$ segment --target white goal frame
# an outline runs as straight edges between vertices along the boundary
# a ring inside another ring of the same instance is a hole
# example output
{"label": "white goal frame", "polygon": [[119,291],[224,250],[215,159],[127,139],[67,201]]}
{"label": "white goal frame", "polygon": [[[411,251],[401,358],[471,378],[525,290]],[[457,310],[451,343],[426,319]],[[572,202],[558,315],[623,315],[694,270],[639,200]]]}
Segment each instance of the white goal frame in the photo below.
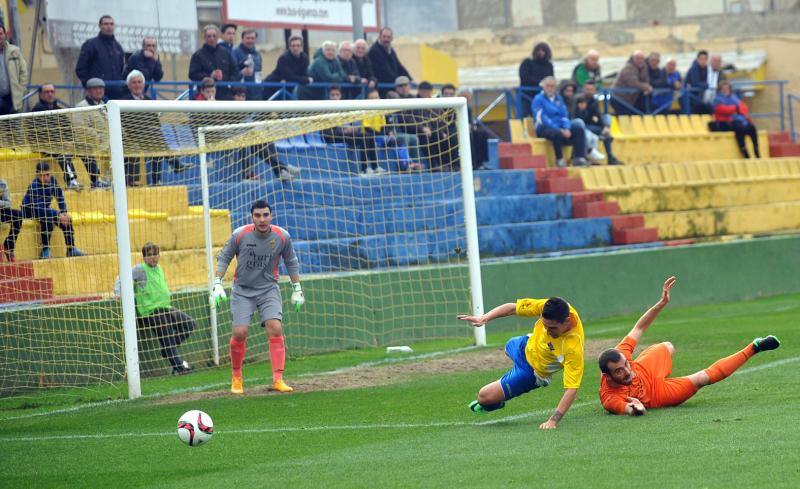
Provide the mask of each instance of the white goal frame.
{"label": "white goal frame", "polygon": [[[115,211],[125,347],[125,356],[129,398],[134,399],[141,396],[134,295],[132,275],[124,272],[132,269],[127,199],[117,196],[126,196],[122,113],[163,112],[234,112],[241,113],[266,112],[310,112],[325,113],[352,110],[386,110],[451,109],[455,110],[460,167],[472,309],[472,315],[482,315],[484,310],[481,278],[470,140],[470,124],[466,99],[461,97],[451,98],[382,100],[310,101],[208,102],[204,101],[111,101],[107,103],[108,123]],[[208,291],[210,295],[214,275],[210,236],[211,232],[206,152],[201,150],[204,146],[204,135],[212,126],[198,128],[198,153],[200,157],[204,228],[208,264]],[[216,336],[216,309],[210,302],[213,335],[212,342],[215,364],[219,363],[219,348]],[[477,346],[486,346],[485,326],[474,328],[474,341]]]}

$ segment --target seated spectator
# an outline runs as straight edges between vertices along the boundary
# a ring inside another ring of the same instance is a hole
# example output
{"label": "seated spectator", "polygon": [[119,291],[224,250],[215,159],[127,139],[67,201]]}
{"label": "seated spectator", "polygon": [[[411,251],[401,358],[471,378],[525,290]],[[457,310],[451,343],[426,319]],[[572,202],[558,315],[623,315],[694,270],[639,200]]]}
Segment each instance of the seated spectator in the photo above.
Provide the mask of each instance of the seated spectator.
{"label": "seated spectator", "polygon": [[[322,43],[321,54],[315,58],[308,69],[308,76],[314,79],[316,83],[340,84],[346,82],[347,78],[336,55],[337,47],[335,43],[331,41],[326,41]],[[320,99],[324,98],[325,88],[311,88],[305,85],[298,86],[297,93],[299,99]]]}
{"label": "seated spectator", "polygon": [[123,74],[123,80],[127,77],[129,73],[135,70],[142,72],[143,76],[150,82],[158,82],[162,80],[164,74],[157,47],[157,38],[149,36],[143,39],[142,44],[142,49],[135,52],[128,58]]}
{"label": "seated spectator", "polygon": [[150,99],[145,95],[146,79],[141,71],[137,70],[132,70],[126,77],[127,96],[124,98],[127,100],[143,100]]}
{"label": "seated spectator", "polygon": [[[105,96],[105,83],[102,79],[96,78],[91,78],[86,83],[86,97],[75,106],[78,107],[87,107],[91,106],[104,105],[108,100]],[[92,188],[107,188],[111,185],[100,178],[100,170],[96,159],[91,156],[81,156],[89,174]],[[104,123],[102,120],[95,120],[91,126],[98,127],[102,127]]]}
{"label": "seated spectator", "polygon": [[[214,25],[208,25],[203,28],[204,45],[191,56],[188,76],[191,81],[200,81],[205,77],[212,77],[218,84],[222,82],[239,81],[240,75],[231,52],[225,44],[218,44],[219,29]],[[225,86],[217,86],[217,99],[222,100],[231,100],[230,89]]]}
{"label": "seated spectator", "polygon": [[[455,124],[455,114],[451,111],[443,111],[439,109],[417,109],[410,112],[412,118],[415,122],[419,139],[424,149],[431,171],[453,171],[458,170],[457,157],[457,130]],[[418,98],[431,98],[433,89],[432,85],[426,81],[422,81],[418,86]]]}
{"label": "seated spectator", "polygon": [[540,42],[535,45],[532,52],[532,56],[523,60],[519,67],[520,87],[522,92],[521,105],[522,112],[518,118],[530,117],[530,102],[533,97],[539,90],[539,84],[543,78],[550,76],[554,76],[554,70],[552,62],[552,52],[550,46],[545,42]]}
{"label": "seated spectator", "polygon": [[[314,82],[313,78],[308,76],[307,72],[309,67],[309,62],[308,57],[303,50],[303,39],[299,36],[293,36],[289,38],[289,48],[279,56],[275,70],[266,78],[266,81],[276,83],[285,83],[306,84]],[[268,87],[264,89],[264,100],[269,99],[272,95],[278,91],[278,88]],[[292,91],[294,87],[288,87],[287,90]]]}
{"label": "seated spectator", "polygon": [[[145,91],[146,81],[142,72],[133,69],[128,75],[126,79],[127,94],[126,99],[133,100],[146,100]],[[139,178],[141,170],[140,163],[140,158],[135,156],[130,156],[124,158],[126,181],[126,186],[133,187],[139,186]],[[153,169],[148,169],[147,174],[149,176],[161,173]]]}
{"label": "seated spectator", "polygon": [[605,159],[605,155],[599,152],[597,148],[600,140],[600,136],[588,128],[588,123],[593,122],[600,122],[599,115],[592,114],[588,108],[587,96],[584,92],[575,96],[575,107],[569,116],[574,120],[579,120],[583,122],[586,145],[587,158],[594,164],[599,164]]}
{"label": "seated spectator", "polygon": [[[396,52],[391,44],[393,40],[393,32],[391,28],[387,27],[383,27],[380,31],[378,39],[369,50],[368,55],[376,78],[379,84],[389,84],[394,83],[397,78],[401,76],[407,77],[410,81],[411,76],[399,59]],[[379,88],[381,97],[385,97],[386,88]]]}
{"label": "seated spectator", "polygon": [[[261,83],[262,57],[256,48],[257,32],[252,29],[245,29],[241,35],[241,42],[232,52],[242,82],[257,83]],[[258,86],[248,86],[246,96],[248,100],[261,100],[263,96],[263,89]]]}
{"label": "seated spectator", "polygon": [[563,155],[563,144],[572,144],[573,148],[572,162],[573,166],[587,166],[588,163],[585,158],[585,137],[583,123],[579,121],[569,121],[568,112],[563,99],[556,91],[556,80],[552,77],[546,77],[541,83],[542,91],[532,100],[532,114],[534,119],[537,136],[548,139],[552,142],[557,161],[556,165],[561,168],[566,166]]}
{"label": "seated spectator", "polygon": [[[357,62],[353,58],[353,49],[352,44],[348,41],[344,41],[339,44],[339,46],[337,58],[346,76],[345,83],[352,84],[358,84],[362,83]],[[361,89],[357,87],[351,87],[345,90],[346,98],[353,99],[361,95]]]}
{"label": "seated spectator", "polygon": [[194,100],[199,101],[216,101],[216,83],[214,79],[210,77],[204,77],[198,86],[198,93],[195,95]]}
{"label": "seated spectator", "polygon": [[600,109],[595,96],[597,90],[594,82],[588,81],[583,88],[582,96],[586,108],[580,107],[576,104],[576,109],[573,117],[583,121],[587,130],[595,134],[603,142],[609,165],[618,165],[623,163],[615,157],[612,148],[613,138],[611,134],[610,128],[612,120],[610,115],[601,113]]}
{"label": "seated spectator", "polygon": [[677,113],[671,108],[674,101],[675,92],[680,90],[682,85],[681,75],[677,70],[677,61],[673,58],[669,58],[664,65],[664,67],[661,71],[659,79],[660,87],[653,84],[654,90],[652,97],[652,105],[653,109],[665,114],[670,113]]}
{"label": "seated spectator", "polygon": [[[62,230],[67,249],[66,253],[68,257],[84,256],[83,252],[75,246],[72,220],[67,208],[63,193],[50,172],[50,165],[44,161],[36,164],[36,176],[29,186],[22,200],[21,210],[24,219],[34,219],[39,222],[41,251],[39,255],[41,259],[47,259],[51,257],[50,244],[50,237],[54,226],[58,226]],[[51,209],[51,203],[55,197],[59,210]]]}
{"label": "seated spectator", "polygon": [[369,47],[367,43],[364,39],[358,39],[353,43],[354,50],[354,54],[353,58],[357,65],[362,84],[366,84],[368,89],[376,88],[377,81],[368,54]]}
{"label": "seated spectator", "polygon": [[645,106],[644,100],[652,91],[652,87],[649,83],[648,73],[644,55],[642,51],[638,50],[632,54],[625,66],[619,73],[612,88],[615,89],[612,93],[612,105],[616,110],[617,114],[634,114],[644,112]]}
{"label": "seated spectator", "polygon": [[[488,140],[494,136],[491,132],[481,125],[477,119],[473,117],[472,106],[472,93],[468,90],[463,90],[458,94],[467,100],[468,117],[470,122],[470,140],[472,163],[473,170],[481,170],[485,169],[483,165],[488,159]],[[445,84],[441,90],[441,97],[454,97],[456,94],[456,87],[451,84]]]}
{"label": "seated spectator", "polygon": [[572,112],[574,105],[574,97],[577,92],[577,85],[573,81],[569,80],[562,80],[559,85],[559,93],[562,97],[566,106],[568,111]]}
{"label": "seated spectator", "polygon": [[[395,134],[395,138],[398,145],[408,148],[409,152],[410,162],[407,169],[414,170],[419,170],[424,168],[423,161],[420,154],[419,142],[419,138],[416,133],[413,123],[409,126],[406,125],[406,120],[413,119],[408,112],[397,112],[387,115],[387,121],[392,127]],[[411,98],[410,89],[407,77],[399,77],[400,81],[406,81],[397,87],[407,94],[403,98],[396,90],[390,90],[386,92],[386,98],[390,99]]]}
{"label": "seated spectator", "polygon": [[6,180],[0,178],[0,223],[10,223],[10,228],[9,232],[1,247],[7,262],[15,262],[15,249],[16,241],[22,225],[23,215],[21,211],[13,208],[9,189]]}
{"label": "seated spectator", "polygon": [[[385,117],[374,121],[370,119],[365,124],[369,127],[364,127],[364,120],[361,128],[352,124],[326,129],[321,132],[325,141],[331,144],[344,144],[358,153],[360,176],[370,176],[387,172],[382,168],[378,167],[374,138],[376,133],[383,133],[388,131]],[[329,100],[337,101],[342,100],[342,89],[337,86],[331,86],[328,90]],[[379,98],[377,91],[371,98]]]}
{"label": "seated spectator", "polygon": [[426,81],[421,81],[417,88],[417,98],[432,98],[433,87],[430,83]]}
{"label": "seated spectator", "polygon": [[571,79],[575,82],[578,88],[582,88],[586,81],[590,80],[594,81],[598,89],[602,89],[603,85],[602,84],[601,69],[599,63],[599,53],[595,50],[590,50],[583,61],[574,67]]}
{"label": "seated spectator", "polygon": [[[31,110],[31,112],[40,112],[63,109],[68,107],[56,97],[56,87],[52,84],[46,83],[39,87],[38,92],[38,102]],[[80,190],[82,187],[78,180],[78,176],[73,163],[73,157],[69,155],[44,152],[44,154],[55,159],[61,168],[64,175],[64,180],[67,184],[68,190]],[[55,116],[59,126],[65,130],[59,133],[61,139],[71,138],[71,132],[67,130],[70,125],[69,119],[65,116]],[[41,137],[47,137],[43,133]]]}
{"label": "seated spectator", "polygon": [[[182,375],[191,373],[192,369],[181,357],[176,348],[196,329],[196,323],[190,316],[172,306],[169,290],[163,269],[159,264],[160,248],[152,242],[144,243],[142,250],[144,262],[132,268],[132,276],[138,329],[143,333],[140,337],[147,337],[147,332],[153,331],[161,347],[160,355],[167,360],[172,368],[171,375]],[[121,294],[120,280],[117,276],[114,289],[115,296],[119,298]]]}
{"label": "seated spectator", "polygon": [[713,102],[713,110],[714,120],[710,124],[710,130],[715,131],[733,131],[741,153],[744,158],[749,158],[744,136],[750,136],[756,158],[760,158],[759,144],[757,130],[750,117],[748,108],[731,90],[730,84],[726,79],[719,83],[717,93]]}
{"label": "seated spectator", "polygon": [[397,97],[401,99],[410,98],[414,98],[414,94],[411,94],[410,83],[410,79],[406,76],[400,76],[395,79],[395,88],[394,92],[399,96]]}
{"label": "seated spectator", "polygon": [[[378,175],[387,172],[384,168],[377,166],[376,136],[386,136],[387,141],[385,146],[389,147],[396,146],[397,144],[394,132],[388,124],[386,116],[378,114],[361,121],[361,133],[356,140],[358,146],[361,152],[361,157],[360,172],[361,176],[367,176]],[[381,99],[377,89],[372,89],[367,94],[367,99],[372,100]]]}
{"label": "seated spectator", "polygon": [[695,60],[686,74],[685,81],[686,88],[689,90],[689,108],[692,114],[711,114],[711,109],[710,105],[704,101],[704,96],[705,92],[708,88],[708,79],[709,75],[708,64],[708,51],[702,50],[698,52]]}

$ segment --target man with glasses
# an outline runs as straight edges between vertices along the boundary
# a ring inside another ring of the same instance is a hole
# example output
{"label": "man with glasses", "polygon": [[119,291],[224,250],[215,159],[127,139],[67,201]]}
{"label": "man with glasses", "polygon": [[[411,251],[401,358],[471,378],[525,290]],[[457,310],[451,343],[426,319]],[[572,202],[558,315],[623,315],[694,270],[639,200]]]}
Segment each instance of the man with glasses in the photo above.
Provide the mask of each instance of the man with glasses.
{"label": "man with glasses", "polygon": [[[108,15],[103,15],[99,22],[100,31],[98,35],[85,41],[81,48],[75,71],[83,86],[92,78],[99,78],[107,82],[112,81],[120,82],[124,79],[123,74],[124,64],[124,50],[114,36],[114,19]],[[106,88],[106,96],[110,99],[122,99],[123,90],[121,84],[115,85],[108,84]]]}
{"label": "man with glasses", "polygon": [[217,91],[216,96],[217,100],[232,100],[232,92],[225,82],[239,81],[239,71],[236,67],[235,61],[230,51],[225,47],[218,44],[219,30],[217,26],[212,24],[203,28],[205,44],[191,56],[188,76],[190,80],[198,82],[207,77],[212,77],[217,83]]}

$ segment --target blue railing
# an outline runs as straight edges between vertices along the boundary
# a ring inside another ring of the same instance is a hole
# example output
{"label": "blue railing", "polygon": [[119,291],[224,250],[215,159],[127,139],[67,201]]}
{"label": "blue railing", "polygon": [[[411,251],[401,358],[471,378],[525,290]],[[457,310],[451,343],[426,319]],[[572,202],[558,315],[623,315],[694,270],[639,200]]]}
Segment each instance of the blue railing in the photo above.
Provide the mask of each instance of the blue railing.
{"label": "blue railing", "polygon": [[800,103],[800,96],[792,94],[788,94],[786,97],[786,102],[788,113],[789,122],[790,134],[792,141],[797,142],[798,138],[800,138],[800,135],[796,129],[795,124],[795,113],[793,105],[794,101]]}

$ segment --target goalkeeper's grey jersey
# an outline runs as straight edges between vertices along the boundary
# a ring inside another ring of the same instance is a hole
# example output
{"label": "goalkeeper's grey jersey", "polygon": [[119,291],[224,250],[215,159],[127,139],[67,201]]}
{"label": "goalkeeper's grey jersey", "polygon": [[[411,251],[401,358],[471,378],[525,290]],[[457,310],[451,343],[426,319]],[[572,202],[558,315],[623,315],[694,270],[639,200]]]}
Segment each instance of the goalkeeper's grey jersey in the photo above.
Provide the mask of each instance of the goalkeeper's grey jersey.
{"label": "goalkeeper's grey jersey", "polygon": [[254,224],[249,224],[236,229],[228,242],[218,255],[216,270],[218,274],[224,274],[234,256],[238,257],[234,280],[234,291],[245,296],[256,296],[273,287],[277,284],[279,277],[278,265],[281,256],[290,275],[299,275],[299,262],[292,248],[290,234],[284,229],[275,225],[271,225],[271,231],[267,233],[262,233],[256,230]]}

